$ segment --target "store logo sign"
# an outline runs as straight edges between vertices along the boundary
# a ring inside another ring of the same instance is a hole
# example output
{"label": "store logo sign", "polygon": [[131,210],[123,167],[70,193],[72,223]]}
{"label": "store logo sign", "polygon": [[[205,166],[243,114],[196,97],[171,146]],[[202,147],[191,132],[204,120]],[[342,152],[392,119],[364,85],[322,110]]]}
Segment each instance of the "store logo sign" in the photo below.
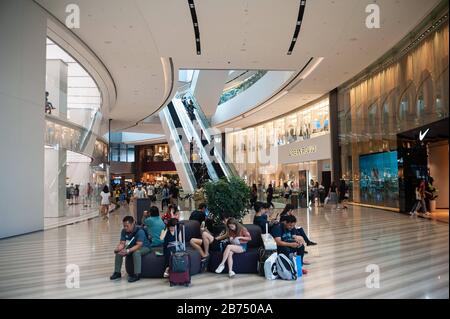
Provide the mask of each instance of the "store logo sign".
{"label": "store logo sign", "polygon": [[292,157],[297,157],[299,156],[314,153],[318,152],[317,151],[317,146],[315,145],[309,145],[311,146],[306,146],[298,148],[293,148],[289,150],[289,156]]}
{"label": "store logo sign", "polygon": [[419,140],[421,141],[423,140],[430,129],[428,128],[423,134],[421,130],[419,133]]}

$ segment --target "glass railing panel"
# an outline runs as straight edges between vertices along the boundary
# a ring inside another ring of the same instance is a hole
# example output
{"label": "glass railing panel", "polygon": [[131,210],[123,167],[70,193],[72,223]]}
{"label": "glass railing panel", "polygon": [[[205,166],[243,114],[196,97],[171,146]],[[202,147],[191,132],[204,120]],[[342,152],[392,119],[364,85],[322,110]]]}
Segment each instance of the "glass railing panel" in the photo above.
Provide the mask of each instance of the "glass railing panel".
{"label": "glass railing panel", "polygon": [[251,87],[254,84],[268,72],[269,71],[263,70],[259,70],[254,74],[240,84],[236,86],[224,91],[221,96],[218,105],[222,104],[233,98],[244,91]]}

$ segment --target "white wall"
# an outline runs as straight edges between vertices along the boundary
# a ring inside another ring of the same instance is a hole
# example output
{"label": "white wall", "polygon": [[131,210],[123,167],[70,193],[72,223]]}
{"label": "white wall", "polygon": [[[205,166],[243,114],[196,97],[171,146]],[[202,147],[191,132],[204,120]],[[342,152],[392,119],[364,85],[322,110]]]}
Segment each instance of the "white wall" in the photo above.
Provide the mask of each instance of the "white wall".
{"label": "white wall", "polygon": [[0,0],[0,133],[2,137],[0,141],[1,156],[0,175],[0,190],[3,200],[0,209],[0,238],[26,233],[43,229],[44,193],[43,189],[44,171],[44,127],[46,40],[46,19],[40,8],[33,1],[21,0]]}
{"label": "white wall", "polygon": [[444,144],[440,144],[436,146],[431,145],[429,149],[429,162],[430,174],[434,179],[433,185],[437,188],[439,192],[439,196],[436,200],[436,208],[449,208],[449,147],[448,142]]}
{"label": "white wall", "polygon": [[191,86],[193,90],[194,95],[204,113],[207,118],[209,118],[216,112],[219,100],[224,88],[226,80],[228,76],[229,70],[200,70],[195,72],[195,76]]}

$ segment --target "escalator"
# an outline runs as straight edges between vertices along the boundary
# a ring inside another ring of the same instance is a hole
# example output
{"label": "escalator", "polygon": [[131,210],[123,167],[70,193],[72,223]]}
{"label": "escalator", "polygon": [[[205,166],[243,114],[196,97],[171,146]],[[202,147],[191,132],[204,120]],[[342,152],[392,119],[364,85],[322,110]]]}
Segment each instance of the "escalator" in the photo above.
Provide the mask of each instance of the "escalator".
{"label": "escalator", "polygon": [[[205,150],[211,164],[211,169],[215,172],[211,173],[219,178],[225,177],[228,178],[235,174],[229,164],[223,160],[223,154],[221,154],[221,145],[215,141],[213,133],[211,133],[211,127],[196,99],[190,91],[188,91],[183,93],[183,99],[182,104],[184,108],[178,113],[183,112],[188,120],[194,131],[198,134],[200,143]],[[191,101],[193,103],[189,106],[187,101]]]}
{"label": "escalator", "polygon": [[[195,85],[191,83],[189,87],[184,88],[176,94],[169,105],[160,112],[160,117],[162,125],[169,142],[172,158],[180,160],[182,163],[175,163],[182,184],[184,189],[192,190],[203,185],[206,181],[211,180],[215,181],[221,178],[229,178],[236,174],[234,167],[224,161],[220,141],[216,141],[208,120],[194,95],[192,90]],[[203,93],[204,101],[212,100],[212,98],[207,99]]]}
{"label": "escalator", "polygon": [[186,145],[189,140],[188,136],[186,135],[179,118],[172,103],[168,103],[170,104],[160,112],[159,115],[163,129],[166,135],[168,143],[170,147],[171,156],[177,170],[183,190],[187,192],[193,192],[198,187],[197,178],[191,165],[188,156],[187,157]]}

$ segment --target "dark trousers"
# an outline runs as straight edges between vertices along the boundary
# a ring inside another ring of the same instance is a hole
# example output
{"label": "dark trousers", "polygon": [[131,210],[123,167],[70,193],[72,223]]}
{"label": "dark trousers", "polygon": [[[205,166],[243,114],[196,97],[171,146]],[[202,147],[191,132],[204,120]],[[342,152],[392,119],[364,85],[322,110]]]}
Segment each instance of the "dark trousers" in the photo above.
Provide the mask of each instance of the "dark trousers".
{"label": "dark trousers", "polygon": [[272,197],[269,197],[268,195],[267,200],[267,204],[274,208],[275,208],[273,203],[272,202]]}
{"label": "dark trousers", "polygon": [[288,258],[290,254],[295,253],[299,256],[301,257],[302,265],[303,263],[303,259],[305,248],[303,244],[302,246],[298,248],[294,248],[282,246],[278,247],[277,250],[278,254],[285,254]]}
{"label": "dark trousers", "polygon": [[310,243],[310,241],[305,232],[303,228],[298,228],[300,229],[297,229],[299,233],[300,236],[303,237],[307,245],[308,244]]}
{"label": "dark trousers", "polygon": [[163,252],[164,253],[165,265],[166,268],[170,266],[169,265],[170,255],[176,251],[175,247],[171,247],[171,248],[164,247]]}
{"label": "dark trousers", "polygon": [[161,204],[161,210],[165,209],[164,208],[164,206],[168,206],[169,204],[169,198],[165,198],[167,199],[162,199]]}

